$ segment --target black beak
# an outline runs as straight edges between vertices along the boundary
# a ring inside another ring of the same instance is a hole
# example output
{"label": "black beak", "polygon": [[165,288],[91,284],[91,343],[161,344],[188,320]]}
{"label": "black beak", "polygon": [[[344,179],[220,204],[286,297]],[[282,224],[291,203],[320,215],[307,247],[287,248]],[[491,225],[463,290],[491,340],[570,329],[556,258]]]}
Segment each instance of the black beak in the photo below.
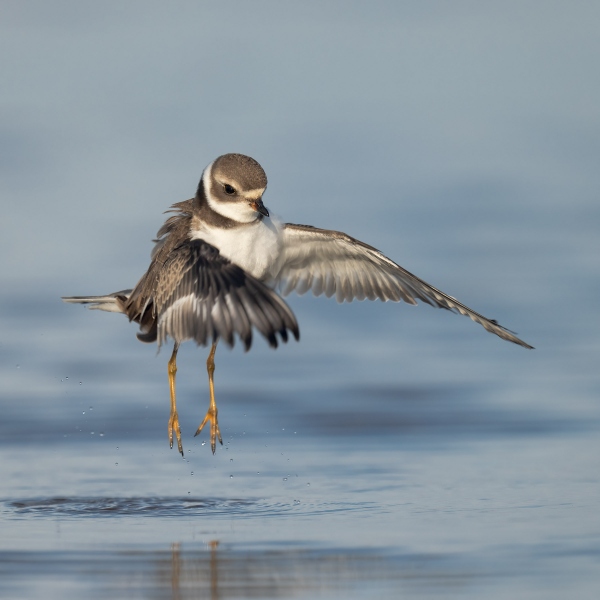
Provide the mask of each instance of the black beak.
{"label": "black beak", "polygon": [[262,199],[258,199],[251,202],[251,206],[253,209],[261,214],[266,217],[269,217],[269,212],[265,206],[263,204]]}

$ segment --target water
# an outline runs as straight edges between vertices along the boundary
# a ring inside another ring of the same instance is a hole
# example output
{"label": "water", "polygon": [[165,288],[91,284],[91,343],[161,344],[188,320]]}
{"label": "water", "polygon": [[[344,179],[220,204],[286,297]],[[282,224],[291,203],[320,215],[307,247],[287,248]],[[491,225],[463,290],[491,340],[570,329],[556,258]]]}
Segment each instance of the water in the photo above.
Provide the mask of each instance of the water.
{"label": "water", "polygon": [[[7,84],[0,102],[2,129],[0,312],[0,597],[10,599],[82,597],[197,598],[597,598],[600,593],[600,390],[598,329],[600,93],[596,73],[598,8],[580,3],[504,3],[502,7],[388,2],[335,4],[222,3],[217,6],[103,3],[102,8],[40,3],[7,7],[3,14],[0,59]],[[251,351],[217,349],[216,392],[224,444],[213,457],[205,433],[192,437],[207,408],[206,350],[186,343],[179,351],[177,385],[184,458],[167,445],[169,403],[166,366],[171,350],[139,344],[127,319],[60,303],[59,296],[111,292],[133,285],[147,264],[150,242],[169,203],[189,197],[206,162],[229,150],[247,152],[261,161],[270,179],[264,205],[287,220],[340,229],[380,248],[409,270],[513,330],[537,348],[532,352],[501,341],[466,319],[431,307],[372,303],[337,305],[333,300],[290,297],[302,336],[273,352],[258,338]]]}
{"label": "water", "polygon": [[[497,598],[517,588],[525,597],[562,595],[575,588],[591,595],[597,582],[598,535],[588,527],[596,520],[597,485],[588,479],[597,459],[580,460],[573,469],[571,456],[589,453],[588,441],[536,434],[532,436],[503,435],[493,441],[474,441],[431,449],[403,443],[378,444],[372,436],[360,443],[345,441],[323,450],[302,448],[307,439],[291,443],[278,435],[277,449],[270,452],[261,445],[236,443],[214,467],[206,449],[191,452],[196,471],[202,462],[202,473],[189,474],[190,464],[147,444],[128,444],[102,452],[96,447],[36,448],[21,454],[20,464],[27,467],[27,480],[36,483],[36,495],[29,484],[16,485],[14,473],[8,480],[19,497],[3,501],[3,596],[14,587],[22,598],[33,594],[33,587],[42,586],[51,598],[72,586],[93,597],[134,590],[143,596],[168,596],[174,587],[185,598],[214,586],[220,595],[282,597],[318,594],[357,597],[377,592],[388,598],[400,592],[457,597],[486,594]],[[3,464],[15,464],[13,451],[3,451]],[[52,464],[60,465],[59,474],[47,472]]]}
{"label": "water", "polygon": [[[349,597],[413,595],[419,597],[503,597],[517,590],[520,597],[563,597],[576,589],[581,597],[593,597],[597,588],[600,551],[597,511],[598,414],[590,410],[572,410],[546,395],[522,394],[510,384],[411,384],[358,386],[310,384],[307,365],[297,361],[295,389],[273,390],[256,375],[248,393],[216,379],[224,444],[213,458],[204,439],[191,437],[207,400],[199,367],[180,365],[180,407],[185,458],[168,448],[166,432],[167,388],[163,354],[143,357],[161,377],[149,393],[135,393],[137,383],[118,389],[144,361],[134,356],[130,373],[111,372],[101,358],[94,367],[106,375],[106,383],[79,385],[79,375],[55,381],[32,409],[23,402],[3,424],[2,466],[3,498],[1,506],[0,585],[4,597],[58,597],[67,593],[96,598],[135,595],[142,597]],[[257,362],[250,355],[222,353],[223,372],[229,361],[260,363],[268,353],[259,351]]]}

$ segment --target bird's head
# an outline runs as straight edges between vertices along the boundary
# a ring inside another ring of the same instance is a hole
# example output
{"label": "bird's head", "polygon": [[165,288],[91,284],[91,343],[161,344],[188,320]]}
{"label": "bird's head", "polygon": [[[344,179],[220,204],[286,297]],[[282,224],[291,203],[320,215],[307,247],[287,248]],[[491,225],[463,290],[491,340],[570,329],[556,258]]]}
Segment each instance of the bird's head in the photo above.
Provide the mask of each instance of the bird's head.
{"label": "bird's head", "polygon": [[269,212],[262,202],[262,196],[267,186],[267,177],[259,163],[250,157],[239,154],[226,154],[219,157],[204,169],[200,183],[210,208],[221,215],[239,223],[249,223],[269,216]]}

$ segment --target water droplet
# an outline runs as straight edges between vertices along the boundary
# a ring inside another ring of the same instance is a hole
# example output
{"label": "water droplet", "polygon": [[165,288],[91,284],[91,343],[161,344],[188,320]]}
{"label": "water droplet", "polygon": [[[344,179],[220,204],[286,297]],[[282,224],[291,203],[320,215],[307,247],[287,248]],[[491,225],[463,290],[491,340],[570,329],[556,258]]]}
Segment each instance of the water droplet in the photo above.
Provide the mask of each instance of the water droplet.
{"label": "water droplet", "polygon": [[287,481],[288,479],[289,478],[285,477],[284,476],[283,481]]}
{"label": "water droplet", "polygon": [[194,474],[193,470],[192,472],[191,470],[191,476],[195,475]]}
{"label": "water droplet", "polygon": [[80,380],[79,385],[82,385],[82,383]]}
{"label": "water droplet", "polygon": [[118,466],[118,462],[115,462],[115,466]]}
{"label": "water droplet", "polygon": [[92,431],[90,433],[91,435],[95,435],[93,434],[96,432]]}
{"label": "water droplet", "polygon": [[82,414],[85,415],[85,411],[83,411]]}
{"label": "water droplet", "polygon": [[200,445],[204,446],[206,443],[206,441],[202,441],[202,444]]}
{"label": "water droplet", "polygon": [[230,458],[230,462],[233,462],[233,458]]}
{"label": "water droplet", "polygon": [[307,483],[307,486],[310,486],[310,483]]}
{"label": "water droplet", "polygon": [[257,472],[257,475],[260,475],[260,472]]}
{"label": "water droplet", "polygon": [[230,478],[231,479],[233,479],[233,475],[231,473]]}
{"label": "water droplet", "polygon": [[65,377],[65,380],[68,380],[69,378],[70,377]]}
{"label": "water droplet", "polygon": [[92,411],[93,409],[92,405],[91,407],[90,405],[89,410]]}
{"label": "water droplet", "polygon": [[105,433],[104,435],[104,432],[100,432],[99,435],[100,437],[104,437]]}

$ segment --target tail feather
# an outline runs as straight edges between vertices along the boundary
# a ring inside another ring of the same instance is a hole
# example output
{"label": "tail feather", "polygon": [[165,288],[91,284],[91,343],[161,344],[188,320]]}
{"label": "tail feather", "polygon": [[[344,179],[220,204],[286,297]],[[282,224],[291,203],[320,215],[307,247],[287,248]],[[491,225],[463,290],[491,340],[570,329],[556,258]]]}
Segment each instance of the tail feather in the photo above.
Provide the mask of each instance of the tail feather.
{"label": "tail feather", "polygon": [[63,302],[89,305],[88,308],[93,309],[126,314],[124,303],[129,296],[132,290],[129,289],[102,296],[86,296],[62,297]]}

